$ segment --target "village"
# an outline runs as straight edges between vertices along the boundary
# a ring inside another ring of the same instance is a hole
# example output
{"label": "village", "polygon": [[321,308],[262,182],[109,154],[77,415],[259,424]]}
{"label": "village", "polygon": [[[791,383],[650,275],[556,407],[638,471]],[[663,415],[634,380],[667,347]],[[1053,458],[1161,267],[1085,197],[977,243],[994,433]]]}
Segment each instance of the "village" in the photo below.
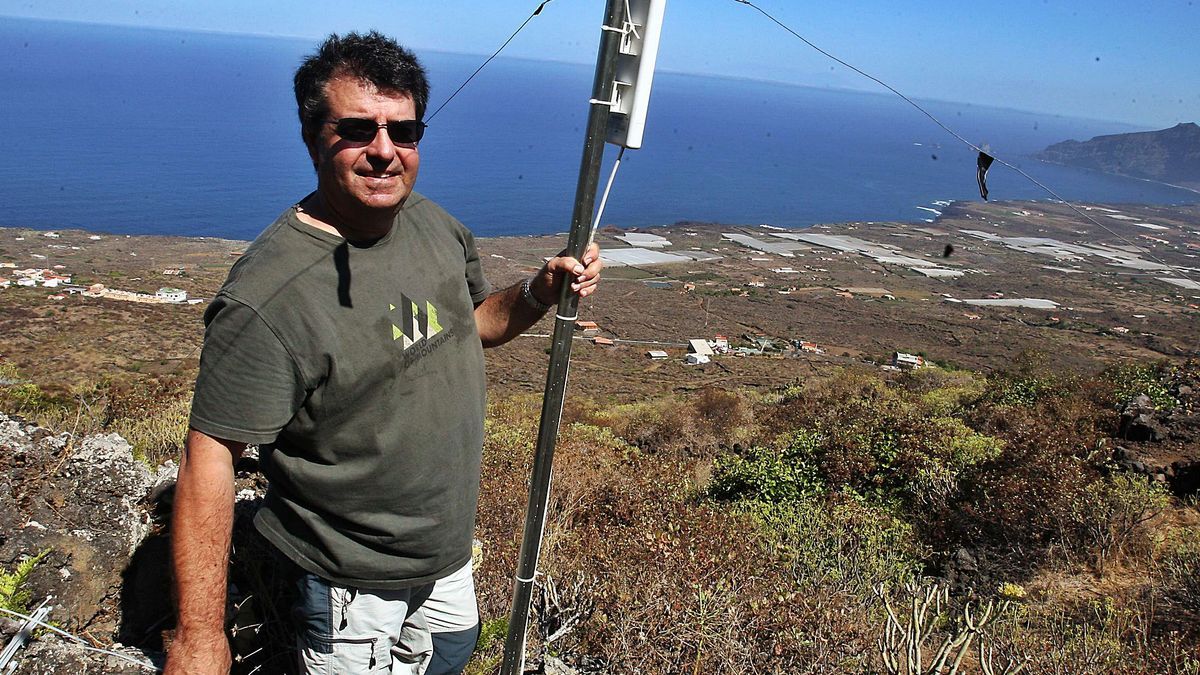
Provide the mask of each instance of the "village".
{"label": "village", "polygon": [[[685,222],[645,229],[600,228],[597,234],[605,258],[604,291],[581,303],[573,337],[589,347],[573,354],[573,373],[593,373],[592,386],[621,401],[645,391],[676,391],[746,382],[765,387],[782,386],[825,369],[856,366],[905,370],[935,364],[946,368],[1005,369],[1032,350],[1064,367],[1089,369],[1119,359],[1172,357],[1194,350],[1200,291],[1193,289],[1200,229],[1189,209],[1083,206],[1140,248],[1085,223],[1059,203],[939,203],[935,222],[819,224],[805,230]],[[104,362],[112,372],[185,372],[196,365],[205,299],[215,294],[248,242],[202,237],[157,237],[8,228],[0,237],[0,297],[9,328],[4,356],[20,367],[51,371],[68,383],[79,363]],[[477,239],[486,274],[498,289],[521,281],[562,248],[561,236],[517,236]],[[489,382],[497,390],[536,390],[544,377],[549,317],[507,348],[488,351]],[[156,320],[186,310],[168,323],[171,347],[154,348],[165,336],[134,333],[135,322]],[[1163,244],[1137,237],[1151,226]]]}
{"label": "village", "polygon": [[[824,355],[826,351],[814,342],[799,338],[783,341],[773,339],[762,333],[745,333],[740,337],[746,344],[742,346],[731,346],[728,336],[718,334],[710,338],[692,338],[683,343],[664,343],[659,341],[633,340],[601,336],[602,329],[596,322],[588,320],[577,320],[574,325],[577,339],[586,340],[599,347],[614,347],[620,344],[652,344],[660,348],[645,351],[645,357],[653,361],[662,361],[672,358],[672,351],[678,358],[680,351],[685,365],[701,365],[723,356],[739,358],[770,355],[794,358],[801,358],[806,355]],[[927,365],[924,356],[895,351],[888,363],[881,364],[881,368],[894,371],[918,369]],[[671,352],[661,347],[672,347]]]}
{"label": "village", "polygon": [[[90,283],[85,285],[73,282],[74,275],[65,264],[54,264],[47,268],[35,267],[19,268],[16,262],[0,260],[0,270],[10,270],[9,278],[0,278],[0,291],[12,288],[39,288],[52,290],[45,298],[50,301],[61,301],[73,295],[89,298],[102,298],[121,301],[143,303],[193,305],[205,302],[204,298],[190,298],[187,291],[173,286],[163,286],[151,293],[110,288],[102,283]],[[184,267],[164,268],[160,274],[170,277],[179,277],[186,274]],[[82,245],[47,244],[48,249],[83,251]],[[63,236],[57,232],[50,231],[39,234],[46,239],[59,240]],[[47,254],[31,253],[30,257],[37,261],[47,260]],[[104,238],[100,235],[88,235],[89,241],[100,241]],[[133,277],[130,282],[143,281],[138,277]],[[15,241],[24,241],[26,237],[16,237]]]}
{"label": "village", "polygon": [[[1200,302],[1196,260],[1200,234],[1192,221],[1171,212],[1082,206],[1101,227],[1084,223],[1058,203],[961,205],[942,200],[927,209],[939,218],[915,223],[852,223],[793,231],[766,225],[734,227],[686,223],[648,230],[607,229],[604,250],[608,283],[621,285],[620,294],[659,309],[657,318],[609,311],[603,320],[577,322],[576,336],[606,350],[641,347],[641,358],[697,366],[731,357],[793,358],[832,363],[864,362],[888,370],[909,370],[937,362],[957,364],[964,354],[979,353],[980,345],[964,343],[964,337],[992,333],[1013,322],[1038,332],[1036,340],[991,344],[986,349],[1011,354],[1049,339],[1106,337],[1168,353],[1189,347],[1187,338],[1164,345],[1166,336],[1193,324]],[[698,319],[706,326],[720,316],[722,332],[697,332]],[[822,313],[844,317],[841,327],[823,320]],[[677,302],[680,309],[667,311],[666,302]],[[1072,358],[1074,350],[1052,350]],[[900,322],[903,330],[881,329]],[[1090,354],[1113,348],[1104,343]]]}

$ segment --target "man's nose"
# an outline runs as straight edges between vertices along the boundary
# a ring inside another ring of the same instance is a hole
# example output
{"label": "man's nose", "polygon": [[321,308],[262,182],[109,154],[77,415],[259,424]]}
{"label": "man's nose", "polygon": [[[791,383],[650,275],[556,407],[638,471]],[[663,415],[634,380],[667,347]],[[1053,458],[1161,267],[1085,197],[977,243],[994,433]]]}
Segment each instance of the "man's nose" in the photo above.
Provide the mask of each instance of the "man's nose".
{"label": "man's nose", "polygon": [[390,161],[396,154],[396,148],[388,134],[386,127],[381,127],[377,130],[373,139],[366,149],[369,156]]}

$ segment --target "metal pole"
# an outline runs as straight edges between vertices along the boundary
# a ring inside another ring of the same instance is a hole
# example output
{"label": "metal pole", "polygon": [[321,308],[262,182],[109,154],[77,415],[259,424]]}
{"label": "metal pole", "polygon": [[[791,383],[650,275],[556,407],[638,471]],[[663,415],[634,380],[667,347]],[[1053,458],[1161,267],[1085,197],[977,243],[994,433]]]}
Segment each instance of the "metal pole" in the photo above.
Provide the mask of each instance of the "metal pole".
{"label": "metal pole", "polygon": [[[501,671],[501,675],[519,675],[523,673],[529,608],[541,545],[549,494],[553,460],[566,388],[579,297],[571,291],[569,282],[564,282],[558,304],[530,488],[526,518]],[[602,30],[590,109],[568,244],[569,254],[581,260],[589,242],[610,107],[603,102],[611,100],[620,36],[622,0],[607,0],[604,26],[612,28]]]}

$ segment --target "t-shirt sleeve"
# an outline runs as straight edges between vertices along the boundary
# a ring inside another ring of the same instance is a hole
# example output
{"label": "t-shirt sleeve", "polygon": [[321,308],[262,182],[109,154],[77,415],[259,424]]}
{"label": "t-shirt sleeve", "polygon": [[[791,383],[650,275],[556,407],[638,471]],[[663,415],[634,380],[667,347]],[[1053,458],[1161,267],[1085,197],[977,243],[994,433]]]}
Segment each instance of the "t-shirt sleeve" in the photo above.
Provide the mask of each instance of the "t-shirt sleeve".
{"label": "t-shirt sleeve", "polygon": [[218,295],[205,313],[206,331],[189,423],[191,427],[213,437],[238,442],[263,444],[273,442],[282,428],[290,421],[302,404],[306,394],[301,373],[280,339],[253,309],[224,295]]}
{"label": "t-shirt sleeve", "polygon": [[473,305],[478,305],[492,293],[492,287],[484,273],[480,257],[471,232],[463,226],[462,232],[465,260],[465,275]]}

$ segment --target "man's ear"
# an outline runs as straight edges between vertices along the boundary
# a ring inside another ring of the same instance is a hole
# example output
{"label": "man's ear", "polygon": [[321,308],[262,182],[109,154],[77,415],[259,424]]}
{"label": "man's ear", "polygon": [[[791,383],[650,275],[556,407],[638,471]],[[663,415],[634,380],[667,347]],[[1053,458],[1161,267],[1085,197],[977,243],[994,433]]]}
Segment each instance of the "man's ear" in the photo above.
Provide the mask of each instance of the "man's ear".
{"label": "man's ear", "polygon": [[316,141],[317,134],[305,132],[306,133],[302,133],[302,137],[315,170],[318,165],[318,155]]}

